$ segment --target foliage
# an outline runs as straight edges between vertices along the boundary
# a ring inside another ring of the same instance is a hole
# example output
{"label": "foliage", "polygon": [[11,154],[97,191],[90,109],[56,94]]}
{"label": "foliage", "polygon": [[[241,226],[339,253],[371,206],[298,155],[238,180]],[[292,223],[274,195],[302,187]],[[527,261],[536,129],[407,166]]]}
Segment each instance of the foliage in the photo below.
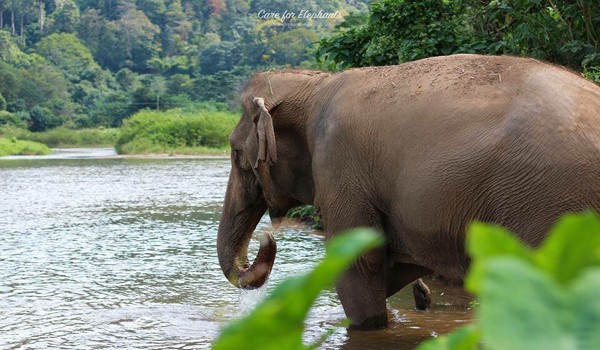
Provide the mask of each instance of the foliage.
{"label": "foliage", "polygon": [[186,147],[204,147],[222,149],[228,145],[228,137],[237,123],[239,116],[226,112],[220,112],[201,110],[192,112],[176,109],[164,112],[145,110],[140,111],[126,121],[122,128],[120,136],[116,144],[116,148],[119,153],[172,153],[176,150]]}
{"label": "foliage", "polygon": [[478,349],[482,348],[503,349],[591,349],[600,348],[600,301],[596,295],[600,287],[600,218],[597,214],[588,213],[576,215],[567,215],[560,220],[539,248],[532,249],[524,245],[503,228],[478,223],[471,226],[467,241],[468,250],[473,260],[466,282],[466,288],[478,296],[480,305],[476,310],[478,320],[476,324],[424,344],[418,349]]}
{"label": "foliage", "polygon": [[323,228],[323,221],[321,216],[313,205],[306,205],[290,209],[287,214],[287,217],[299,220],[300,221],[306,223],[312,227],[312,228],[322,230]]}
{"label": "foliage", "polygon": [[232,323],[224,329],[214,345],[214,350],[227,349],[303,349],[302,341],[303,322],[306,317],[311,306],[322,290],[331,286],[340,274],[361,254],[382,244],[384,238],[370,230],[360,229],[335,237],[328,243],[325,259],[311,272],[304,276],[291,278],[281,283],[264,302],[263,302],[248,316]]}
{"label": "foliage", "polygon": [[6,111],[0,110],[0,126],[2,126],[6,125],[11,127],[22,128],[26,128],[26,124],[24,120],[23,120],[17,115]]}
{"label": "foliage", "polygon": [[42,144],[34,142],[28,141],[17,140],[13,138],[11,139],[0,138],[0,156],[19,155],[41,155],[50,154],[51,150],[46,146]]}
{"label": "foliage", "polygon": [[[578,214],[567,214],[557,222],[543,243],[535,250],[520,242],[513,234],[498,226],[480,223],[472,224],[468,230],[467,247],[472,263],[466,282],[467,289],[479,297],[479,306],[475,309],[479,319],[473,324],[461,328],[446,336],[442,336],[419,345],[421,350],[507,349],[594,349],[600,347],[600,300],[596,297],[600,286],[600,217],[593,212]],[[257,348],[302,348],[302,325],[310,306],[322,288],[328,286],[353,258],[335,256],[339,253],[352,251],[355,257],[361,253],[354,238],[336,238],[329,244],[325,261],[306,276],[285,281],[275,289],[271,295],[248,316],[229,325],[221,334],[215,345],[215,349]],[[336,261],[336,271],[332,273],[329,261]]]}
{"label": "foliage", "polygon": [[56,117],[50,109],[44,107],[36,106],[32,108],[29,114],[31,123],[28,130],[35,131],[44,131],[55,127],[61,125],[61,120]]}
{"label": "foliage", "polygon": [[451,2],[435,0],[416,1],[390,0],[383,0],[372,4],[369,20],[366,25],[349,29],[329,38],[321,39],[317,55],[318,59],[323,58],[352,67],[396,64],[432,56],[447,55],[459,51],[469,38],[465,21]]}
{"label": "foliage", "polygon": [[334,36],[320,40],[317,59],[348,67],[397,64],[430,56],[462,53],[506,54],[531,56],[557,63],[582,71],[586,69],[590,72],[596,71],[600,63],[600,8],[595,0],[570,1],[556,0],[496,0],[492,1],[470,0],[428,0],[424,1],[402,0],[381,0],[372,4],[367,23],[356,27],[340,27]]}
{"label": "foliage", "polygon": [[7,104],[6,100],[2,95],[0,92],[0,111],[5,111],[7,106]]}
{"label": "foliage", "polygon": [[144,108],[165,109],[182,108],[189,104],[209,100],[225,103],[232,108],[239,107],[239,90],[253,71],[270,68],[274,65],[315,67],[312,44],[318,38],[331,31],[339,19],[323,20],[294,19],[285,23],[257,17],[260,10],[279,11],[319,10],[344,13],[364,8],[367,1],[281,0],[275,2],[252,0],[203,1],[181,0],[119,0],[101,1],[79,0],[41,1],[11,0],[0,4],[0,93],[6,101],[7,109],[13,113],[30,114],[35,106],[50,110],[59,124],[72,128],[119,127],[123,120]]}

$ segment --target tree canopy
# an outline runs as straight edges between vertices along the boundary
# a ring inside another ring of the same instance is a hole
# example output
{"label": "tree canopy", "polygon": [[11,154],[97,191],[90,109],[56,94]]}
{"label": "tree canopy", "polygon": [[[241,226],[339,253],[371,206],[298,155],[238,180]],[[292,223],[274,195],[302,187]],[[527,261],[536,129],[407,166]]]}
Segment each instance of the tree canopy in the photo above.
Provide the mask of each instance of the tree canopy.
{"label": "tree canopy", "polygon": [[320,41],[317,55],[332,66],[351,67],[396,64],[426,57],[459,53],[503,54],[529,56],[560,64],[585,73],[600,82],[600,2],[593,0],[565,1],[559,0],[380,0],[371,5],[370,12],[364,24],[357,26],[340,25],[335,34]]}
{"label": "tree canopy", "polygon": [[[273,1],[251,0],[101,0],[0,0],[0,90],[7,112],[28,124],[31,129],[39,130],[59,124],[71,127],[119,126],[123,119],[143,108],[166,109],[184,106],[193,102],[211,100],[236,106],[240,87],[253,71],[286,66],[319,67],[314,57],[315,42],[333,30],[343,14],[362,11],[366,13],[368,1],[283,0]],[[341,12],[335,19],[302,19],[297,15],[301,10]],[[260,18],[260,13],[294,11],[296,15],[285,20]],[[37,123],[43,120],[54,121],[50,123]]]}

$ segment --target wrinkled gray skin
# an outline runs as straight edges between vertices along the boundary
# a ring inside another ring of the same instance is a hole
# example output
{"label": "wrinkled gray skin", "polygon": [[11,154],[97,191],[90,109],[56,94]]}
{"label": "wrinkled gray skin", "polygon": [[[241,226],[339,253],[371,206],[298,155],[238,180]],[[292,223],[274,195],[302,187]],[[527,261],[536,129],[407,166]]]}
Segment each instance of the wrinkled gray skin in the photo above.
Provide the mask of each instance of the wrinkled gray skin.
{"label": "wrinkled gray skin", "polygon": [[251,267],[247,262],[246,249],[254,228],[267,209],[275,223],[292,207],[307,203],[313,203],[323,215],[327,237],[353,227],[366,226],[382,229],[387,245],[366,254],[347,271],[335,287],[353,328],[374,329],[387,326],[386,299],[411,282],[433,271],[452,279],[462,279],[470,262],[464,248],[465,226],[474,219],[505,225],[529,245],[538,245],[552,224],[562,213],[590,209],[600,211],[600,87],[566,70],[531,59],[458,55],[423,60],[398,66],[354,69],[333,75],[308,71],[279,71],[256,74],[242,94],[243,116],[230,138],[232,167],[217,239],[219,262],[226,277],[237,287],[254,288],[263,284],[271,269],[275,255],[275,242],[271,236],[262,239],[260,251]]}

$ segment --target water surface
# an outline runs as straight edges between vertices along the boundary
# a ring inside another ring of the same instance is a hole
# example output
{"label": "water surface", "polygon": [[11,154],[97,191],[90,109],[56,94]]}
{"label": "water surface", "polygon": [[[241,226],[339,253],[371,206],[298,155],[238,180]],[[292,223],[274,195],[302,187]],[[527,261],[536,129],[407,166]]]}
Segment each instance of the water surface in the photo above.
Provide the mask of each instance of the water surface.
{"label": "water surface", "polygon": [[[268,287],[255,292],[241,294],[223,277],[216,258],[215,238],[229,170],[229,161],[212,159],[107,159],[105,153],[89,156],[90,152],[84,151],[77,155],[8,159],[0,159],[0,349],[208,349],[223,324],[241,315],[284,278],[308,271],[324,254],[322,235],[301,225],[286,225],[274,235],[278,242],[278,255]],[[436,280],[427,280],[434,293],[433,309],[425,312],[414,310],[410,291],[406,290],[389,299],[390,328],[374,332],[349,332],[340,325],[345,316],[333,290],[326,291],[318,300],[307,322],[306,341],[314,341],[329,329],[333,332],[321,349],[410,349],[426,338],[447,332],[469,321],[472,316],[467,307],[470,297],[458,287],[448,286]],[[272,230],[264,217],[256,231]],[[252,241],[251,251],[256,251],[257,243]]]}

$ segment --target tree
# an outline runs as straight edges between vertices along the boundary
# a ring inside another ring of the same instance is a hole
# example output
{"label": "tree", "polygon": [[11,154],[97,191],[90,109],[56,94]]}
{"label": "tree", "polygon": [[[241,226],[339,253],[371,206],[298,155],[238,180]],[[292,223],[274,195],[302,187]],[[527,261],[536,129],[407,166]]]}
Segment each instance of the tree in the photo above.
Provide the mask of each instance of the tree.
{"label": "tree", "polygon": [[238,46],[235,42],[227,41],[222,41],[217,43],[209,45],[206,49],[202,51],[200,61],[200,66],[202,74],[213,74],[219,71],[228,70],[226,71],[233,69],[241,60],[242,56]]}
{"label": "tree", "polygon": [[37,44],[36,48],[37,52],[43,56],[66,73],[68,79],[72,82],[78,82],[82,80],[85,73],[91,70],[99,70],[100,68],[94,60],[92,55],[89,51],[74,34],[61,33],[59,34],[55,33],[44,38]]}
{"label": "tree", "polygon": [[7,102],[3,95],[0,92],[0,111],[5,111],[7,106]]}
{"label": "tree", "polygon": [[468,53],[505,54],[531,56],[568,66],[575,69],[594,72],[600,64],[600,9],[596,0],[567,1],[563,0],[499,0],[495,1],[465,0],[444,1],[438,0],[382,0],[372,4],[368,21],[365,25],[349,28],[340,28],[336,34],[320,41],[317,58],[345,66],[360,66],[394,64],[431,56],[464,52]]}
{"label": "tree", "polygon": [[29,130],[35,132],[44,131],[58,126],[62,124],[60,119],[56,118],[51,111],[47,108],[36,106],[31,109],[30,114],[31,125],[29,126]]}
{"label": "tree", "polygon": [[281,33],[273,37],[269,42],[268,46],[270,55],[276,64],[283,65],[299,66],[304,61],[311,59],[313,55],[312,50],[313,43],[319,40],[316,33],[305,28],[301,28]]}
{"label": "tree", "polygon": [[472,40],[472,35],[461,11],[451,2],[436,0],[415,1],[411,0],[383,0],[372,4],[369,20],[366,25],[352,28],[320,41],[317,53],[318,59],[323,57],[336,63],[351,67],[396,64],[432,56],[447,55],[460,51]]}
{"label": "tree", "polygon": [[80,19],[80,12],[79,8],[73,0],[61,0],[57,2],[57,7],[50,17],[51,23],[50,27],[53,32],[59,32],[71,33],[75,32]]}

